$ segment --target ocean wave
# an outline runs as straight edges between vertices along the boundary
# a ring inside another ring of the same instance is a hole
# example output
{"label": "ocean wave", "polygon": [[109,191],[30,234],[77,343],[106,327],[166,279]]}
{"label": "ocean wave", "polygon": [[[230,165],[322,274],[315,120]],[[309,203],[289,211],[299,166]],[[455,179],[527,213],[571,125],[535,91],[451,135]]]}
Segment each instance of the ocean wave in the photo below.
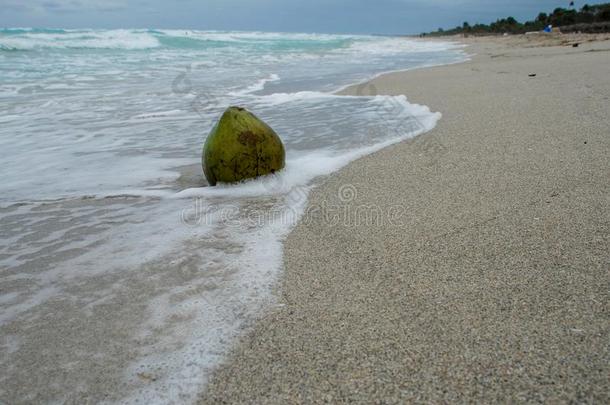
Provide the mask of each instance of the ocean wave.
{"label": "ocean wave", "polygon": [[152,34],[145,31],[123,30],[109,30],[105,31],[91,30],[72,31],[66,30],[19,30],[10,29],[0,31],[0,49],[14,51],[21,50],[26,51],[44,49],[119,49],[132,50],[156,48],[160,46],[159,40]]}
{"label": "ocean wave", "polygon": [[203,49],[235,46],[263,48],[280,51],[300,49],[311,50],[324,50],[346,48],[350,46],[360,37],[355,36],[320,34],[292,34],[253,32],[178,30],[76,30],[18,28],[0,29],[0,50],[14,50],[65,49],[119,49],[132,50],[156,48],[183,49]]}
{"label": "ocean wave", "polygon": [[61,29],[45,28],[4,28],[0,30],[0,35],[17,35],[27,33],[55,33],[59,34],[68,32],[68,30]]}
{"label": "ocean wave", "polygon": [[105,49],[136,50],[156,48],[173,49],[192,49],[197,50],[230,47],[238,47],[255,51],[266,50],[277,52],[322,52],[337,51],[341,52],[376,55],[387,55],[414,52],[439,51],[452,49],[456,46],[448,42],[428,43],[404,40],[394,37],[381,37],[352,35],[249,32],[231,31],[165,30],[130,30],[126,29],[112,30],[79,30],[16,28],[0,29],[0,51],[26,51],[50,49]]}

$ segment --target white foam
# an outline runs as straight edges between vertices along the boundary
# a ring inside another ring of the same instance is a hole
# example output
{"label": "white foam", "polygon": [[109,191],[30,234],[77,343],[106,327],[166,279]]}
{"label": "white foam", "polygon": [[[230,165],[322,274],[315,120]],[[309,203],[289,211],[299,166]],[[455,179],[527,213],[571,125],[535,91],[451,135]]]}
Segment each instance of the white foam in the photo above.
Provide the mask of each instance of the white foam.
{"label": "white foam", "polygon": [[351,35],[339,35],[327,34],[303,33],[258,32],[236,31],[210,31],[188,30],[158,30],[168,36],[190,38],[210,41],[233,42],[246,42],[250,43],[253,41],[283,41],[287,40],[304,41],[311,41],[320,42],[354,38],[354,39],[361,38],[365,36]]}
{"label": "white foam", "polygon": [[128,50],[147,49],[158,47],[160,43],[154,36],[146,32],[129,30],[88,30],[86,31],[72,31],[65,33],[51,33],[29,32],[18,35],[6,36],[0,37],[0,49],[23,50],[31,50],[41,48],[77,49],[81,48],[104,49],[124,49]]}
{"label": "white foam", "polygon": [[[330,99],[338,97],[338,96],[328,93],[312,91],[301,91],[303,92],[289,93],[276,93],[268,95],[264,95],[259,98],[259,102],[262,104],[271,105],[279,105],[295,101],[317,100]],[[347,98],[351,96],[341,96]]]}
{"label": "white foam", "polygon": [[264,89],[267,83],[276,82],[280,80],[280,77],[276,74],[271,74],[266,78],[260,79],[255,83],[249,86],[245,89],[240,91],[234,92],[229,93],[230,96],[241,96],[250,94]]}
{"label": "white foam", "polygon": [[354,41],[346,51],[352,52],[360,55],[364,54],[373,55],[395,55],[409,53],[432,52],[436,52],[452,50],[463,48],[465,46],[456,42],[446,41],[424,41],[412,38],[388,37],[377,37],[377,38],[359,41]]}
{"label": "white foam", "polygon": [[172,110],[168,111],[161,111],[149,113],[141,114],[135,116],[134,119],[141,119],[160,118],[171,117],[183,114],[185,112],[182,110]]}

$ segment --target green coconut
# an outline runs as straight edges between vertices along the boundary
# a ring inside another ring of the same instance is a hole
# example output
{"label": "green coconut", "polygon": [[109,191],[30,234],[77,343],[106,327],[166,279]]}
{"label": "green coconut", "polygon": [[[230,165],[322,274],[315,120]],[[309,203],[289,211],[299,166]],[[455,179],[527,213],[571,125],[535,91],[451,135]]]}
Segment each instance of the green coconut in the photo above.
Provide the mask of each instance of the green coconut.
{"label": "green coconut", "polygon": [[209,135],[203,148],[202,163],[204,173],[210,185],[215,186],[218,182],[232,183],[274,173],[284,168],[285,164],[285,150],[281,140],[274,130],[253,114],[243,108],[237,107],[229,107],[224,113]]}

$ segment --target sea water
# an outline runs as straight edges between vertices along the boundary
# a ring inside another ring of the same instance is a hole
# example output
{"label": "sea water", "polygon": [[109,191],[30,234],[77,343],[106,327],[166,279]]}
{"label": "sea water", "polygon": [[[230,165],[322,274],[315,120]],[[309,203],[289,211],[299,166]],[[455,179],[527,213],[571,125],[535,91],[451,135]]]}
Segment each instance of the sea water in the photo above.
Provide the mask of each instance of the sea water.
{"label": "sea water", "polygon": [[[282,241],[301,216],[315,181],[359,157],[433,128],[441,115],[422,106],[409,103],[404,96],[338,96],[333,93],[347,85],[361,82],[383,72],[458,62],[465,56],[456,44],[418,41],[405,38],[372,36],[171,30],[118,30],[0,29],[0,153],[2,172],[0,196],[0,400],[38,400],[166,403],[194,401],[238,334],[260,313],[278,304],[270,290],[282,269]],[[242,184],[207,187],[200,165],[201,147],[214,122],[228,105],[244,106],[269,123],[284,140],[288,164],[282,173]]]}

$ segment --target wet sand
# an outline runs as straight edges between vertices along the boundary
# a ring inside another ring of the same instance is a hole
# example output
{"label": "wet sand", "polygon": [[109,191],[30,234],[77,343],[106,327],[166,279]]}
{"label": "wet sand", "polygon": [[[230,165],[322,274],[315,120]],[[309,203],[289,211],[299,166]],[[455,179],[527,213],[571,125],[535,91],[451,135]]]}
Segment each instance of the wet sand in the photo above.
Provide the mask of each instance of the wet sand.
{"label": "wet sand", "polygon": [[285,242],[285,271],[276,289],[282,306],[266,313],[236,347],[226,363],[214,374],[201,403],[360,402],[364,403],[505,401],[609,403],[610,192],[610,41],[584,42],[578,47],[543,43],[525,46],[515,39],[472,40],[468,52],[477,54],[472,61],[463,64],[385,75],[366,85],[346,89],[347,94],[406,94],[410,101],[443,113],[443,118],[433,131],[356,161],[325,180],[311,195],[309,211]]}

